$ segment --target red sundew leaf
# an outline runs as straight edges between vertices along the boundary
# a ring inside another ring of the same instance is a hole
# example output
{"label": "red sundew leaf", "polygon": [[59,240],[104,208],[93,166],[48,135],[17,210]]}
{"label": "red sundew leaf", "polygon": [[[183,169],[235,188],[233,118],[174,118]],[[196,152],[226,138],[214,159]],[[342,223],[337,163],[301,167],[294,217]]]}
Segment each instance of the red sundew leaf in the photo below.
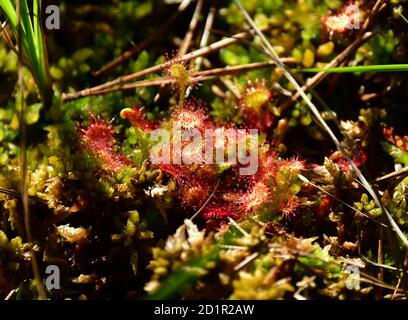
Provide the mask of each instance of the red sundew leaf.
{"label": "red sundew leaf", "polygon": [[206,110],[205,103],[201,100],[194,98],[190,98],[185,100],[181,108],[177,108],[172,112],[171,117],[172,122],[178,123],[182,129],[197,129],[203,131],[206,129],[214,129],[214,124],[210,119]]}
{"label": "red sundew leaf", "polygon": [[110,122],[103,120],[91,114],[90,122],[86,128],[80,129],[82,146],[88,151],[95,156],[100,167],[105,171],[109,173],[116,173],[123,169],[127,166],[131,166],[132,164],[126,157],[116,152],[113,148],[116,142],[114,138],[115,132]]}
{"label": "red sundew leaf", "polygon": [[340,34],[347,35],[353,32],[353,30],[359,29],[363,22],[364,18],[364,12],[360,8],[357,2],[350,1],[344,5],[337,10],[336,13],[332,13],[322,18],[321,21],[323,28],[330,36],[330,40],[336,34]]}
{"label": "red sundew leaf", "polygon": [[260,181],[268,181],[272,176],[273,178],[279,168],[279,164],[277,160],[277,154],[273,152],[271,152],[259,158],[259,167],[255,177],[257,179]]}
{"label": "red sundew leaf", "polygon": [[202,206],[210,195],[210,186],[206,183],[195,183],[192,185],[187,185],[183,187],[181,192],[182,196],[181,195],[181,200],[183,207],[197,209]]}
{"label": "red sundew leaf", "polygon": [[286,160],[280,161],[278,164],[279,168],[283,168],[284,167],[293,175],[297,175],[299,174],[306,168],[305,161],[301,160],[297,157],[294,157],[294,158]]}
{"label": "red sundew leaf", "polygon": [[176,56],[176,52],[172,54],[164,54],[167,61],[164,65],[163,69],[166,75],[175,81],[174,86],[178,89],[186,88],[190,86],[194,86],[197,85],[197,81],[192,77],[192,73],[189,69],[188,63],[184,61],[178,56]]}
{"label": "red sundew leaf", "polygon": [[279,210],[282,214],[284,218],[289,219],[295,215],[296,211],[299,207],[301,204],[300,200],[295,196],[290,196],[287,200],[282,202],[279,208]]}
{"label": "red sundew leaf", "polygon": [[[346,173],[352,170],[351,166],[349,162],[345,157],[341,155],[339,158],[333,160],[333,161],[340,169],[343,173]],[[367,153],[362,150],[358,150],[359,156],[353,156],[352,161],[353,159],[354,164],[359,168],[366,162],[367,158]]]}
{"label": "red sundew leaf", "polygon": [[239,218],[240,216],[241,215],[237,213],[227,206],[216,206],[212,207],[205,208],[202,214],[202,218],[206,220],[223,220],[228,221],[228,218],[231,218],[235,220]]}
{"label": "red sundew leaf", "polygon": [[257,182],[241,199],[240,201],[245,212],[250,212],[264,206],[267,202],[271,200],[272,195],[269,187],[262,182]]}
{"label": "red sundew leaf", "polygon": [[272,92],[267,87],[265,79],[262,79],[260,82],[257,78],[254,82],[248,81],[242,97],[239,102],[239,105],[243,114],[244,121],[245,127],[253,129],[258,129],[263,132],[267,131],[274,123],[274,117],[271,112],[268,108],[268,104],[272,102],[273,96]]}
{"label": "red sundew leaf", "polygon": [[192,165],[161,164],[157,165],[161,170],[170,174],[177,181],[179,188],[178,195],[184,208],[198,209],[206,200],[214,189],[216,184],[217,173],[214,166],[208,165],[202,165],[200,166]]}
{"label": "red sundew leaf", "polygon": [[110,122],[100,119],[93,115],[91,115],[90,123],[89,123],[88,127],[80,129],[82,134],[81,138],[86,148],[94,152],[98,152],[111,149],[115,143],[114,136],[115,132]]}
{"label": "red sundew leaf", "polygon": [[145,111],[137,106],[132,107],[134,108],[127,108],[122,110],[120,114],[122,118],[124,118],[128,120],[134,126],[144,131],[150,132],[158,126],[155,122],[147,120]]}
{"label": "red sundew leaf", "polygon": [[240,102],[241,107],[251,109],[255,109],[253,110],[258,111],[266,104],[272,101],[273,96],[271,91],[267,87],[266,80],[264,79],[261,80],[257,79],[254,81],[249,80],[247,83],[244,94]]}

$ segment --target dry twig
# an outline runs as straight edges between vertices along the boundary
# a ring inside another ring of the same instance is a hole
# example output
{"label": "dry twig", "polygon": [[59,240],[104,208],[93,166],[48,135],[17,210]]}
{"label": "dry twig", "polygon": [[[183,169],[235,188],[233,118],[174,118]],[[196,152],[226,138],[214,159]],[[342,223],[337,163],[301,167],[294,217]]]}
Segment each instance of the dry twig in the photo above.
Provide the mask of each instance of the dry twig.
{"label": "dry twig", "polygon": [[[122,85],[127,82],[140,78],[152,73],[161,71],[165,67],[168,62],[165,62],[158,65],[127,75],[119,77],[116,79],[94,87],[76,92],[72,93],[66,93],[62,94],[62,98],[63,102],[73,100],[91,95],[90,92],[98,92],[104,89],[117,85]],[[243,39],[247,38],[253,35],[255,33],[252,31],[244,31],[246,32],[239,33],[229,38],[223,39],[203,48],[194,51],[179,57],[180,62],[187,62],[198,57],[208,55],[221,49],[236,43]]]}

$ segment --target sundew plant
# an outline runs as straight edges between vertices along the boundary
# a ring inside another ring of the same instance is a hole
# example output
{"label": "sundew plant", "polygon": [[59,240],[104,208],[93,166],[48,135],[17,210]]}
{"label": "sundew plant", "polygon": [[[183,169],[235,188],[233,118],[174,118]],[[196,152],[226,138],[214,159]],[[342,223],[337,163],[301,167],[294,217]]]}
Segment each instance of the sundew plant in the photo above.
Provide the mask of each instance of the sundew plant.
{"label": "sundew plant", "polygon": [[51,6],[46,1],[0,0],[0,299],[103,300],[115,299],[310,300],[320,299],[407,300],[408,285],[408,118],[407,114],[408,88],[408,2],[404,0],[227,0],[148,0],[58,1]]}

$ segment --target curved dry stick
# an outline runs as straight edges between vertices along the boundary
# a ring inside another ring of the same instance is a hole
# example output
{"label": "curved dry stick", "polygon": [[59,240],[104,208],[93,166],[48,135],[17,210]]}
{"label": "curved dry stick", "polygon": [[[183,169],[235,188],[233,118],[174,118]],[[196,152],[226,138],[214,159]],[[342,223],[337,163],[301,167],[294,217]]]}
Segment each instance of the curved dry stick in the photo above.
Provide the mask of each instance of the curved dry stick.
{"label": "curved dry stick", "polygon": [[378,178],[374,181],[379,182],[380,182],[395,178],[402,176],[405,178],[406,175],[408,175],[408,167],[407,167],[400,169],[400,170],[389,173],[383,176]]}
{"label": "curved dry stick", "polygon": [[191,20],[190,23],[189,28],[187,32],[179,49],[178,55],[183,55],[188,51],[189,47],[190,47],[194,32],[197,26],[203,5],[204,0],[198,0]]}
{"label": "curved dry stick", "polygon": [[[216,9],[214,8],[216,7],[211,7],[211,8],[207,16],[207,17],[199,47],[200,48],[207,46],[208,41],[210,33],[213,23]],[[198,57],[195,62],[196,62],[195,70],[198,71],[200,70],[203,59],[202,57]]]}
{"label": "curved dry stick", "polygon": [[16,55],[18,55],[18,51],[14,45],[11,39],[11,38],[7,32],[6,28],[8,24],[8,18],[1,24],[0,29],[0,33],[5,42],[9,49],[13,51]]}

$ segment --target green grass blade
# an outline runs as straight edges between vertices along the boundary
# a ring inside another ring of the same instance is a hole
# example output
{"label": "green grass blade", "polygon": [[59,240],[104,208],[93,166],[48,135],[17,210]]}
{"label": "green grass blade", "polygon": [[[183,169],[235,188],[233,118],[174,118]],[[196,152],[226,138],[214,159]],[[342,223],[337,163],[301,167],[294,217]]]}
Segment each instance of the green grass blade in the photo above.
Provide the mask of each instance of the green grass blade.
{"label": "green grass blade", "polygon": [[13,29],[15,29],[17,24],[17,15],[15,10],[10,0],[0,0],[0,6],[8,18],[11,25]]}
{"label": "green grass blade", "polygon": [[[33,48],[32,38],[30,42],[30,39],[26,31],[32,29],[30,20],[29,13],[26,1],[22,1],[21,4],[22,5],[21,12],[22,42],[22,48],[29,63],[31,69],[35,72],[37,71],[36,58],[35,50],[31,49]],[[0,0],[0,6],[9,20],[11,26],[17,35],[17,14],[13,5],[11,1],[7,0]]]}
{"label": "green grass blade", "polygon": [[408,166],[408,153],[402,150],[390,143],[386,142],[382,142],[381,144],[383,148],[389,155],[393,157],[396,162],[401,163]]}
{"label": "green grass blade", "polygon": [[403,20],[408,24],[408,20],[400,11],[400,15]]}
{"label": "green grass blade", "polygon": [[[48,59],[45,47],[45,43],[42,31],[41,18],[40,20],[41,8],[41,0],[33,0],[32,13],[33,15],[32,19],[31,16],[27,1],[21,1],[21,16],[22,38],[21,40],[24,57],[38,87],[44,102],[47,103],[50,99],[51,92],[49,89],[51,85],[48,68]],[[9,20],[11,26],[17,35],[16,23],[17,25],[17,15],[13,3],[9,0],[0,0],[0,7]]]}
{"label": "green grass blade", "polygon": [[342,73],[350,73],[357,72],[361,73],[374,72],[404,72],[408,71],[408,64],[390,64],[388,65],[380,65],[358,66],[341,67],[329,68],[307,68],[299,70],[302,72],[311,72],[315,73],[319,72]]}
{"label": "green grass blade", "polygon": [[39,69],[41,80],[40,80],[44,89],[47,85],[47,69],[48,67],[47,58],[45,54],[45,49],[41,24],[41,19],[39,18],[41,14],[41,0],[34,0],[33,3],[33,22],[32,20],[34,34],[34,38],[35,46],[37,50],[37,56]]}
{"label": "green grass blade", "polygon": [[151,300],[156,300],[171,299],[176,297],[181,291],[200,278],[200,275],[192,270],[204,269],[208,262],[217,260],[218,255],[221,249],[221,245],[216,244],[206,256],[202,257],[191,262],[171,274],[162,282],[160,287],[158,291],[147,297],[144,299]]}
{"label": "green grass blade", "polygon": [[32,21],[34,33],[35,40],[38,45],[40,43],[39,39],[41,39],[41,28],[39,22],[39,18],[40,10],[39,1],[35,0],[33,2],[33,21]]}
{"label": "green grass blade", "polygon": [[160,286],[157,291],[145,297],[148,300],[154,300],[171,299],[176,297],[185,289],[203,276],[194,271],[198,269],[205,269],[208,263],[212,261],[217,262],[219,258],[219,254],[223,245],[228,245],[233,243],[233,239],[236,238],[239,233],[234,227],[230,226],[230,228],[224,236],[224,238],[215,243],[206,255],[201,256],[187,263],[186,265],[175,271],[162,281]]}
{"label": "green grass blade", "polygon": [[27,55],[32,55],[38,58],[38,49],[36,45],[36,40],[32,23],[29,9],[26,1],[22,1],[21,4],[21,19],[23,27],[25,31],[25,39],[29,45]]}

